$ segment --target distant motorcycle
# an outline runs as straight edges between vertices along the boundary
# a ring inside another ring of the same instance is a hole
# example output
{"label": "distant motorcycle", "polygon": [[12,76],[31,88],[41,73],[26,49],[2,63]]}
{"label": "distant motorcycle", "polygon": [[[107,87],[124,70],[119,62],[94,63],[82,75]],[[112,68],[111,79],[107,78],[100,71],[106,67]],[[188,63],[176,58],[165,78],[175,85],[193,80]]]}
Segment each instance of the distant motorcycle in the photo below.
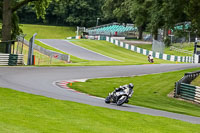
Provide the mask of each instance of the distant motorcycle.
{"label": "distant motorcycle", "polygon": [[150,63],[154,63],[153,56],[152,55],[148,55],[148,60]]}
{"label": "distant motorcycle", "polygon": [[128,85],[120,86],[120,87],[115,89],[112,93],[108,93],[110,94],[105,98],[105,103],[109,104],[110,103],[115,103],[119,106],[120,106],[125,103],[128,103],[128,99],[131,98],[134,92],[133,87],[135,86],[131,83]]}

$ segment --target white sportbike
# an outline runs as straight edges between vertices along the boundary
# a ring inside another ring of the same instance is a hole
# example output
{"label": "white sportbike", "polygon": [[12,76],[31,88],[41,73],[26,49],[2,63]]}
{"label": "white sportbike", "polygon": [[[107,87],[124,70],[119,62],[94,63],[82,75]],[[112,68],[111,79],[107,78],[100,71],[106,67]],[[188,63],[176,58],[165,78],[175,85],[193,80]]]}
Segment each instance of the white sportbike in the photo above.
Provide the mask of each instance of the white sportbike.
{"label": "white sportbike", "polygon": [[132,83],[128,84],[130,85],[119,86],[121,87],[114,89],[116,90],[111,93],[109,93],[109,94],[105,99],[105,103],[115,103],[119,106],[120,106],[125,103],[128,103],[128,99],[131,98],[134,92],[133,87],[134,87]]}

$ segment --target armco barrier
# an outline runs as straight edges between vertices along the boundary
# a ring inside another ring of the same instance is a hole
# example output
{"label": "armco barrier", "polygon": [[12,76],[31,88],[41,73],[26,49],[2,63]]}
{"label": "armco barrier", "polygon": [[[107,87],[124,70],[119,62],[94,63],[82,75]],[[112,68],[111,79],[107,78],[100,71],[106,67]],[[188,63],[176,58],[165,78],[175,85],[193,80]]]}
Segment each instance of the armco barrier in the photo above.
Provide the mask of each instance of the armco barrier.
{"label": "armco barrier", "polygon": [[65,39],[81,39],[81,36],[76,36],[74,37],[68,37]]}
{"label": "armco barrier", "polygon": [[41,53],[50,57],[50,58],[54,58],[53,57],[59,60],[61,60],[65,61],[70,62],[70,55],[63,54],[49,50],[42,47],[38,45],[34,44],[33,47],[34,49],[39,51]]}
{"label": "armco barrier", "polygon": [[1,52],[0,57],[0,65],[13,65],[11,66],[18,65],[24,65],[23,55],[21,54],[15,55],[17,54],[2,54]]}
{"label": "armco barrier", "polygon": [[193,101],[199,103],[200,103],[200,87],[187,84],[183,83],[181,83],[180,88],[180,97],[187,100]]}
{"label": "armco barrier", "polygon": [[[150,54],[155,58],[166,60],[173,61],[189,63],[197,63],[199,62],[195,60],[198,60],[198,58],[195,54],[194,58],[193,56],[178,56],[165,54],[157,52],[155,52],[145,49],[140,48],[130,44],[125,43],[108,36],[93,36],[94,39],[99,40],[105,40],[114,44],[117,46],[125,48],[130,50],[144,55],[148,55]],[[76,39],[76,37],[70,37],[67,39]]]}
{"label": "armco barrier", "polygon": [[0,54],[0,65],[8,65],[9,61],[9,55],[11,54]]}
{"label": "armco barrier", "polygon": [[155,58],[166,60],[172,61],[183,62],[192,63],[193,61],[193,57],[187,56],[179,56],[171,55],[163,54],[158,52],[154,52],[149,50],[140,48],[133,45],[128,44],[120,41],[121,40],[116,40],[111,37],[106,37],[106,41],[110,42],[120,47],[122,47],[136,52],[144,55],[148,55],[150,54]]}
{"label": "armco barrier", "polygon": [[[36,50],[45,55],[49,56],[51,58],[55,58],[56,56],[56,59],[65,61],[70,62],[70,55],[63,54],[56,52],[55,52],[51,50],[46,49],[36,44],[33,45],[34,50]],[[27,40],[24,40],[25,43],[24,44],[29,47],[29,45],[27,44],[29,44]],[[71,38],[73,38],[72,36]],[[74,39],[76,39],[75,37]]]}
{"label": "armco barrier", "polygon": [[200,87],[194,86],[189,84],[196,78],[196,77],[200,75],[200,71],[194,71],[196,72],[191,72],[185,73],[185,74],[180,80],[175,83],[174,96],[175,97],[180,97],[187,100],[190,100],[200,103]]}

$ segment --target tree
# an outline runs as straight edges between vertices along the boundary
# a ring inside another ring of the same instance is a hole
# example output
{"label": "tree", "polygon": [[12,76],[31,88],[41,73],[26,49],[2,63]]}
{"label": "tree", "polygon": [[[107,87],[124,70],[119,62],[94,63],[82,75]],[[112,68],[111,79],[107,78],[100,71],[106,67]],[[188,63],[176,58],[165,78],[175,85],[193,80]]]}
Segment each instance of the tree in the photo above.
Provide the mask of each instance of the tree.
{"label": "tree", "polygon": [[149,10],[151,6],[152,1],[150,0],[106,0],[105,5],[104,3],[103,10],[104,14],[107,19],[109,18],[114,19],[116,18],[118,22],[131,22],[135,24],[138,28],[139,34],[139,39],[142,39],[142,34],[150,20]]}
{"label": "tree", "polygon": [[104,17],[106,20],[115,21],[126,23],[128,22],[132,22],[130,17],[129,16],[129,8],[127,7],[126,0],[106,0],[102,8],[104,16]]}
{"label": "tree", "polygon": [[165,33],[164,35],[166,36],[168,29],[173,29],[176,23],[187,21],[187,17],[185,13],[184,14],[184,9],[187,5],[187,4],[186,0],[154,0],[151,7],[149,11],[151,15],[149,16],[151,16],[150,21],[151,19],[149,26],[154,36],[154,39],[157,39],[158,29],[160,28],[164,29]]}
{"label": "tree", "polygon": [[25,23],[41,23],[55,25],[59,25],[78,26],[92,26],[96,25],[97,18],[102,18],[102,14],[101,7],[103,3],[104,0],[95,0],[97,1],[91,0],[58,0],[52,0],[52,1],[49,5],[49,6],[46,10],[45,20],[40,20],[42,19],[37,20],[35,19],[36,17],[34,12],[30,6],[28,8],[27,6],[22,8],[19,11],[18,9],[18,14],[20,18],[20,22]]}
{"label": "tree", "polygon": [[66,16],[65,20],[66,22],[74,25],[85,26],[90,26],[96,24],[96,22],[97,18],[101,18],[101,11],[100,9],[102,4],[102,0],[95,0],[97,1],[91,0],[71,0],[68,4],[68,16]]}
{"label": "tree", "polygon": [[147,28],[150,30],[154,37],[154,39],[157,39],[158,29],[164,29],[164,38],[167,39],[167,31],[170,29],[174,29],[175,25],[178,23],[187,21],[191,21],[192,23],[192,27],[193,31],[198,30],[198,34],[200,35],[200,4],[199,0],[106,0],[104,5],[103,7],[103,11],[106,18],[116,19],[119,23],[119,21],[123,21],[128,19],[131,18],[132,22],[138,27],[139,35],[140,40],[142,37],[142,32]]}
{"label": "tree", "polygon": [[[33,9],[34,9],[36,13],[38,18],[40,18],[38,17],[44,18],[45,12],[46,14],[45,9],[48,7],[50,0],[24,0],[20,1],[12,0],[3,0],[3,12],[2,19],[3,17],[2,28],[2,41],[7,41],[13,39],[12,37],[12,33],[15,31],[12,31],[12,20],[12,16],[16,16],[15,12],[20,8],[24,6],[25,5],[33,5]],[[14,21],[16,21],[16,18],[15,20],[13,20]],[[14,17],[13,18],[14,19]]]}
{"label": "tree", "polygon": [[139,35],[139,39],[142,39],[143,33],[143,32],[146,28],[150,21],[151,15],[150,17],[149,10],[152,5],[152,1],[150,0],[126,0],[126,4],[128,8],[129,6],[130,11],[129,14],[132,20],[138,28]]}
{"label": "tree", "polygon": [[196,31],[197,29],[197,33],[200,37],[200,4],[199,0],[185,0],[187,1],[187,5],[185,9],[185,13],[186,13],[189,19],[189,21],[193,22],[192,23],[192,27],[193,31]]}

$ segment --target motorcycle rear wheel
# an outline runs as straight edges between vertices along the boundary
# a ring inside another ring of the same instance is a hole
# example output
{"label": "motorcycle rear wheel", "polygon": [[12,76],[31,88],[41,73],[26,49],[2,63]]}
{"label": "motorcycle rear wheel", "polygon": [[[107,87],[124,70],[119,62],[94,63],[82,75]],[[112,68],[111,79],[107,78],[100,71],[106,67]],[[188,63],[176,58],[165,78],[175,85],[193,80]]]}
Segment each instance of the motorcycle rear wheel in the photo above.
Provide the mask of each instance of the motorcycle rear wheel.
{"label": "motorcycle rear wheel", "polygon": [[120,106],[127,101],[128,97],[129,96],[121,96],[117,102],[115,103],[119,106]]}

